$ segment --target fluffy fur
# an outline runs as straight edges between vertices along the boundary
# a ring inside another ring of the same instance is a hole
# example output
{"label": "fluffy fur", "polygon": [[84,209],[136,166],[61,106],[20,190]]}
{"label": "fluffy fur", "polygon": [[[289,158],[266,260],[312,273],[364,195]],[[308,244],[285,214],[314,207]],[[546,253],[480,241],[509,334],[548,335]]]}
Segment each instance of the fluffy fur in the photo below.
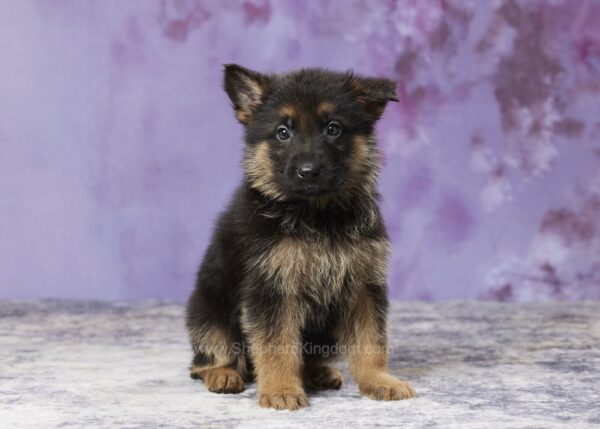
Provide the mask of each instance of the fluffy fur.
{"label": "fluffy fur", "polygon": [[244,390],[244,382],[257,379],[260,406],[292,410],[309,405],[305,390],[339,388],[342,383],[341,372],[326,365],[327,360],[340,355],[348,359],[351,374],[357,380],[361,393],[374,399],[393,400],[413,397],[415,393],[409,384],[390,375],[387,370],[386,316],[388,307],[386,278],[390,245],[378,206],[378,195],[375,189],[380,159],[374,135],[374,126],[389,100],[395,100],[395,84],[387,79],[370,78],[318,69],[306,69],[287,74],[265,75],[234,65],[226,65],[224,86],[232,102],[237,119],[245,126],[244,180],[220,218],[198,274],[196,287],[190,298],[187,309],[187,325],[194,354],[191,375],[204,381],[210,390],[219,393],[236,393]]}

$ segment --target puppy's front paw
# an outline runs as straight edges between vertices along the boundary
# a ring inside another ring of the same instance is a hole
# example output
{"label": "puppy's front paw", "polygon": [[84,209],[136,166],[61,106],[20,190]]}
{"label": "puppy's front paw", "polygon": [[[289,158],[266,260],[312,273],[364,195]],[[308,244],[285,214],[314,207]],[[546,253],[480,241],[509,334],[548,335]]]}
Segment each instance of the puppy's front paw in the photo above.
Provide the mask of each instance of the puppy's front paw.
{"label": "puppy's front paw", "polygon": [[296,410],[308,406],[309,402],[305,393],[301,390],[286,390],[278,392],[260,393],[259,406],[267,408],[273,408],[279,410]]}
{"label": "puppy's front paw", "polygon": [[416,393],[412,386],[408,382],[400,380],[394,377],[388,375],[385,377],[375,377],[378,379],[371,382],[364,382],[359,384],[360,393],[372,399],[389,401],[394,400],[402,400],[416,397]]}

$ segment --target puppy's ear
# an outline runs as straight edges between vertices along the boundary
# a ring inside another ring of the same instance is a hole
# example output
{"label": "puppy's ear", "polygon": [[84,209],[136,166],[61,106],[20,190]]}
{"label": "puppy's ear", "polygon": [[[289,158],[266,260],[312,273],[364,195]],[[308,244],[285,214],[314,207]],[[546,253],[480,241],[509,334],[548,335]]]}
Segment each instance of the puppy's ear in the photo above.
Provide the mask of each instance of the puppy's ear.
{"label": "puppy's ear", "polygon": [[234,107],[237,119],[244,124],[248,124],[257,107],[261,104],[267,92],[269,79],[265,76],[235,64],[226,64],[224,67],[224,88],[232,102]]}
{"label": "puppy's ear", "polygon": [[363,104],[365,109],[375,120],[379,119],[389,101],[399,101],[396,95],[396,83],[391,80],[383,78],[378,78],[360,77],[352,75],[349,80],[350,87],[356,95],[358,101]]}

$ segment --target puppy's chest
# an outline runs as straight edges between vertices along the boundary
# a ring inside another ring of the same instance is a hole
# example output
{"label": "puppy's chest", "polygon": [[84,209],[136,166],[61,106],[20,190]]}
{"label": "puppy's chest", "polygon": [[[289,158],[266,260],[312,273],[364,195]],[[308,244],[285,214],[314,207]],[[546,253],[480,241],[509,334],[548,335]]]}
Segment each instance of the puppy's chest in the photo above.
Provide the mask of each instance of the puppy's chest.
{"label": "puppy's chest", "polygon": [[313,241],[288,236],[278,241],[267,251],[261,256],[259,266],[265,276],[275,281],[275,286],[287,293],[308,295],[311,299],[324,304],[328,302],[343,290],[344,284],[352,285],[363,282],[371,282],[382,284],[386,281],[389,252],[390,247],[388,240],[384,238],[378,239],[366,238],[359,240],[350,240],[338,242],[334,242],[328,239]]}

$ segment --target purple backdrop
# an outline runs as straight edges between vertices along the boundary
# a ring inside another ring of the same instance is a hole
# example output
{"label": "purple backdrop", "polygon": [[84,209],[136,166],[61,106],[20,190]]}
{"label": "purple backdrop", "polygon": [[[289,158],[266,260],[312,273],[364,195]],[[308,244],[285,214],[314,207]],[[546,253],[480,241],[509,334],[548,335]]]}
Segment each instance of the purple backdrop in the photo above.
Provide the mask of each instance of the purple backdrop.
{"label": "purple backdrop", "polygon": [[397,81],[401,102],[390,106],[378,128],[386,163],[380,182],[384,210],[394,244],[390,290],[395,298],[436,300],[462,297],[519,300],[600,298],[600,1],[534,1],[305,1],[4,1],[0,1],[0,297],[139,298],[186,299],[214,221],[240,179],[241,134],[221,85],[222,63],[234,62],[263,71],[282,71],[305,66],[320,66],[390,77]]}

